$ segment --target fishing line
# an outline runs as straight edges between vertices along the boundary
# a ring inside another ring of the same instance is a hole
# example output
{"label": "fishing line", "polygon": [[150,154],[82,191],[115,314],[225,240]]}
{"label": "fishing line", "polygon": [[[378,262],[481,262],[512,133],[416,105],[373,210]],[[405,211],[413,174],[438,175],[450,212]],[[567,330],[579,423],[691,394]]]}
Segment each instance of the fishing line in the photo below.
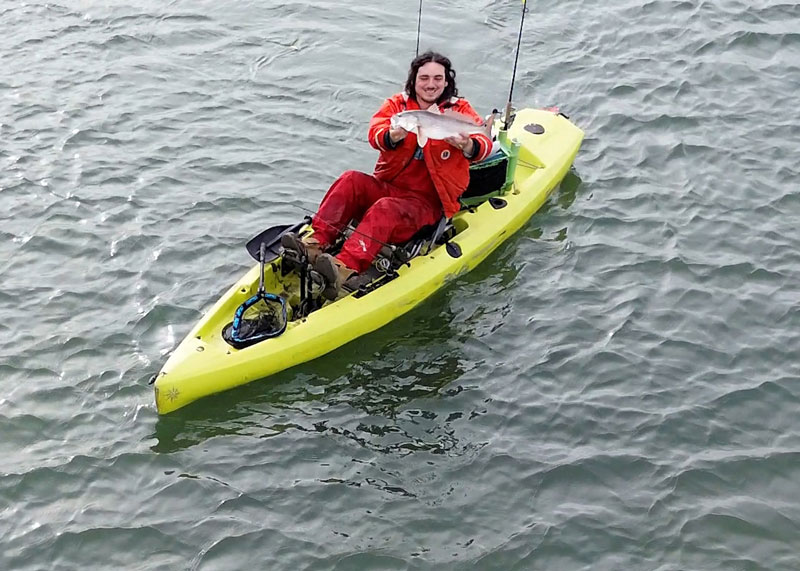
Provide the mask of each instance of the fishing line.
{"label": "fishing line", "polygon": [[311,214],[320,221],[339,232],[343,232],[344,230],[349,229],[353,232],[387,247],[394,252],[396,246],[389,244],[358,230],[349,224],[339,225],[334,224],[318,215],[315,211],[309,209],[299,205],[297,207]]}
{"label": "fishing line", "polygon": [[416,52],[415,57],[419,55],[419,48],[420,36],[421,26],[422,8],[423,0],[420,0],[419,4],[418,19],[418,25],[416,45]]}
{"label": "fishing line", "polygon": [[505,112],[505,119],[504,123],[507,130],[510,126],[510,121],[513,93],[518,61],[523,31],[523,28],[526,10],[526,0],[522,0],[522,13],[516,50],[509,96]]}

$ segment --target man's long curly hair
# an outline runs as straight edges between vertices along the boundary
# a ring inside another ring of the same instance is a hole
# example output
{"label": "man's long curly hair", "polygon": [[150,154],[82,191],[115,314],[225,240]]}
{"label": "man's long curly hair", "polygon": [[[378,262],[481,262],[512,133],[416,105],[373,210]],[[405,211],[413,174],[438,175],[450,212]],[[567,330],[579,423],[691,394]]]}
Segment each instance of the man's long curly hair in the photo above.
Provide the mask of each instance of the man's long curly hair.
{"label": "man's long curly hair", "polygon": [[451,97],[458,97],[458,92],[456,82],[456,73],[452,66],[451,61],[446,57],[439,53],[431,51],[426,52],[417,56],[411,63],[407,80],[405,86],[405,90],[410,96],[416,100],[415,82],[418,71],[422,66],[430,62],[434,62],[443,66],[445,70],[446,85],[442,94],[437,101],[438,104],[448,101]]}

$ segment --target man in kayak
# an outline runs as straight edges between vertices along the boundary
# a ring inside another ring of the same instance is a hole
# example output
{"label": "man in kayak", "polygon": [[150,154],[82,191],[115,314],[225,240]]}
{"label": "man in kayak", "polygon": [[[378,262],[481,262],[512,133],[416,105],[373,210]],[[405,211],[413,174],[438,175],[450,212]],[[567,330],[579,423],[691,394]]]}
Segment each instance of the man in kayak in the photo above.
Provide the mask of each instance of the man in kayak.
{"label": "man in kayak", "polygon": [[[404,91],[387,99],[371,119],[368,134],[370,144],[380,152],[373,175],[351,170],[340,176],[329,189],[312,221],[313,234],[301,240],[296,233],[282,236],[282,247],[307,255],[314,268],[328,283],[322,294],[329,299],[336,299],[343,282],[353,274],[367,269],[384,243],[403,243],[425,226],[436,224],[443,216],[452,217],[460,208],[458,199],[469,183],[469,162],[483,160],[491,153],[492,141],[485,133],[472,134],[456,133],[441,140],[429,140],[424,147],[419,147],[416,135],[391,124],[391,118],[402,111],[427,110],[441,113],[450,110],[473,119],[479,125],[483,121],[466,99],[458,97],[454,71],[449,59],[438,53],[429,51],[416,57],[411,63]],[[344,243],[340,252],[334,256],[324,252],[353,218],[359,221],[356,229]]]}

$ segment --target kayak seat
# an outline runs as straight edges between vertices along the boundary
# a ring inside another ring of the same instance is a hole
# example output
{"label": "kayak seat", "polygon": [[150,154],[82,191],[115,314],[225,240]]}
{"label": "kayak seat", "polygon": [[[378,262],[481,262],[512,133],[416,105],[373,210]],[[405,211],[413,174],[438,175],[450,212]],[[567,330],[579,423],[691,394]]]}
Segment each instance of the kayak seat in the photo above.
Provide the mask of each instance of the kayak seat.
{"label": "kayak seat", "polygon": [[493,197],[498,196],[504,192],[507,183],[508,157],[501,149],[499,143],[495,142],[491,154],[484,160],[470,166],[470,181],[468,187],[459,199],[463,210],[480,204]]}
{"label": "kayak seat", "polygon": [[454,228],[450,220],[443,215],[438,223],[433,225],[427,225],[420,229],[410,240],[391,249],[385,246],[381,248],[379,255],[389,260],[393,269],[398,268],[420,254],[427,255],[433,247],[444,242],[452,237],[454,233]]}
{"label": "kayak seat", "polygon": [[[382,246],[377,255],[373,265],[383,266],[382,269],[397,268],[404,264],[421,253],[426,255],[434,245],[443,243],[455,234],[455,229],[450,219],[443,216],[436,224],[424,226],[414,234],[411,239],[403,243]],[[332,254],[337,254],[345,240],[352,234],[352,230],[347,229],[327,251]],[[387,260],[391,262],[390,266],[385,266],[381,259]],[[354,220],[347,226],[355,226],[358,222]]]}

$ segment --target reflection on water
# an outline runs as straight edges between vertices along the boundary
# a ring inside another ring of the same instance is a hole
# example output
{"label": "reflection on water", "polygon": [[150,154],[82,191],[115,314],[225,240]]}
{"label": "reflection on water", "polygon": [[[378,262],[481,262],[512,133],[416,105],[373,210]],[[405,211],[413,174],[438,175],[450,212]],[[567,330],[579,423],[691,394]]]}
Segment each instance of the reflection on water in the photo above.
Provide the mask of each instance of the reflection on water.
{"label": "reflection on water", "polygon": [[560,184],[559,188],[555,194],[556,203],[563,209],[568,209],[574,202],[578,194],[578,190],[581,186],[582,180],[574,168],[571,168],[568,172]]}

